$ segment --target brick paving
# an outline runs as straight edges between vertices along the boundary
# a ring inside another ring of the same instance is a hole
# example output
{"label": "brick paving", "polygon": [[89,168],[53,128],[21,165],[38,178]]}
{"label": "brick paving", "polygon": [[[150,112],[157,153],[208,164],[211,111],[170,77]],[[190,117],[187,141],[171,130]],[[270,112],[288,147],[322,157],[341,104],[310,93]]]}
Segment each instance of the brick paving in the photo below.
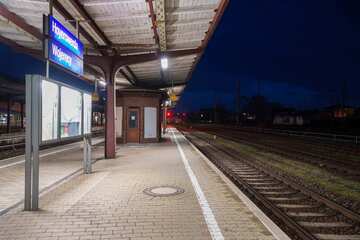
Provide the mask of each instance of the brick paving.
{"label": "brick paving", "polygon": [[[40,190],[49,186],[77,170],[82,168],[82,158],[83,154],[82,152],[81,143],[73,143],[66,145],[41,151],[41,155],[46,155],[40,158],[40,180],[39,184]],[[24,155],[6,160],[0,160],[0,210],[5,209],[22,200],[24,196],[24,162]],[[99,158],[103,156],[103,146],[97,146],[93,148],[93,159]],[[12,166],[7,167],[2,167],[9,164]],[[21,162],[19,164],[11,165],[17,162]],[[55,152],[54,155],[50,153]]]}
{"label": "brick paving", "polygon": [[[41,239],[126,239],[130,240],[141,239],[211,239],[207,225],[190,180],[185,170],[175,144],[169,140],[163,143],[133,146],[120,146],[116,159],[98,161],[94,166],[94,173],[75,177],[43,196],[40,201],[41,212],[23,212],[19,209],[15,209],[7,214],[0,217],[0,239],[26,239],[30,240]],[[213,212],[225,239],[250,239],[269,240],[274,238],[219,177],[186,142],[180,141],[186,155]],[[179,195],[167,197],[154,197],[144,194],[143,190],[149,187],[162,185],[174,185],[185,189],[185,193]]]}

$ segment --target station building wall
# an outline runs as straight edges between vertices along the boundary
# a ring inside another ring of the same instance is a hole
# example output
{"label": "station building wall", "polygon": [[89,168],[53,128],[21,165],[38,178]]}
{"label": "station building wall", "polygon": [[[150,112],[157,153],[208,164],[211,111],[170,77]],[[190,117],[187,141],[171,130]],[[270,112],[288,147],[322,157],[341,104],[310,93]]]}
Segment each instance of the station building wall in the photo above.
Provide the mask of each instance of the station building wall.
{"label": "station building wall", "polygon": [[[161,138],[161,110],[162,92],[142,92],[141,90],[138,92],[134,92],[118,91],[116,99],[116,118],[115,122],[117,143],[126,143],[133,142],[144,143],[159,142]],[[133,109],[138,109],[139,117],[139,132],[138,141],[134,141],[129,139],[129,131],[131,131],[129,126],[130,117],[129,112]]]}

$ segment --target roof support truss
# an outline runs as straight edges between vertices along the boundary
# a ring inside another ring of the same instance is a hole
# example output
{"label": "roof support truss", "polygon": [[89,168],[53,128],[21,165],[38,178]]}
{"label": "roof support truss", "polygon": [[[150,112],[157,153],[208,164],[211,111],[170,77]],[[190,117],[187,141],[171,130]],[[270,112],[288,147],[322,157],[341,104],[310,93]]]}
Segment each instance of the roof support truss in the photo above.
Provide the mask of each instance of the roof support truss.
{"label": "roof support truss", "polygon": [[166,28],[165,21],[166,23],[165,6],[165,0],[157,0],[155,3],[156,20],[157,28],[158,33],[159,37],[160,51],[166,51],[167,47],[166,42]]}
{"label": "roof support truss", "polygon": [[219,23],[224,12],[229,2],[229,0],[221,0],[221,1],[219,4],[219,5],[215,11],[216,12],[212,22],[211,23],[210,27],[206,34],[204,39],[202,41],[202,46],[203,52],[202,52],[197,56],[192,68],[187,77],[187,82],[191,77],[193,72],[197,64],[200,60],[207,46],[210,39],[214,33],[216,28]]}
{"label": "roof support truss", "polygon": [[[79,32],[91,45],[86,45],[87,51],[84,58],[84,63],[90,65],[96,65],[96,72],[103,72],[106,81],[113,81],[117,72],[121,73],[133,84],[139,85],[145,80],[152,79],[157,82],[157,86],[169,84],[169,80],[160,67],[159,58],[164,55],[170,59],[174,58],[171,66],[174,79],[185,82],[191,77],[192,72],[200,59],[227,5],[230,0],[218,0],[215,5],[213,1],[205,0],[201,3],[194,1],[188,5],[170,3],[165,0],[131,0],[117,1],[85,0],[37,0],[44,5],[41,9],[36,7],[32,8],[34,12],[27,9],[23,20],[20,6],[12,4],[7,10],[8,2],[0,3],[0,25],[3,24],[0,41],[12,46],[16,49],[32,54],[39,54],[42,59],[41,44],[43,37],[41,30],[41,18],[37,17],[35,22],[33,17],[46,12],[46,6],[51,2],[56,12],[63,16],[72,26],[76,27],[76,21],[80,21]],[[135,30],[131,27],[126,31],[121,28],[133,24],[136,29],[141,25],[142,29]],[[106,21],[110,18],[115,18],[113,22],[103,22],[97,24],[100,18]],[[154,61],[147,64],[141,64],[130,68],[128,65],[147,62]],[[104,7],[105,4],[112,8],[112,5],[118,5],[115,10]],[[96,4],[100,8],[87,7]],[[28,47],[39,49],[29,51]],[[177,50],[169,51],[169,49],[187,49],[185,50]],[[95,74],[93,70],[86,73]],[[26,2],[31,0],[16,0]],[[182,56],[190,56],[183,58],[178,58]],[[192,38],[191,42],[185,41]],[[101,14],[105,12],[109,14]],[[136,37],[136,41],[132,40]]]}
{"label": "roof support truss", "polygon": [[154,33],[154,35],[155,41],[159,48],[160,48],[160,42],[159,35],[157,29],[156,16],[153,5],[153,0],[146,0],[146,3],[147,1],[149,7],[150,13],[149,17],[151,18],[152,24],[152,29]]}
{"label": "roof support truss", "polygon": [[119,71],[127,80],[129,82],[133,85],[135,85],[135,83],[128,75],[123,69],[119,69]]}
{"label": "roof support truss", "polygon": [[88,22],[88,23],[95,32],[101,39],[105,44],[106,46],[110,46],[111,44],[110,40],[106,37],[104,33],[98,26],[95,22],[90,16],[86,10],[81,4],[78,0],[69,0],[76,10],[81,16],[83,19],[84,20]]}
{"label": "roof support truss", "polygon": [[135,85],[137,81],[138,83],[138,78],[137,77],[130,67],[129,66],[125,66],[125,68],[129,73],[132,77],[134,83]]}
{"label": "roof support truss", "polygon": [[[76,27],[76,23],[74,17],[60,4],[58,0],[52,0],[53,4],[53,7],[67,20],[68,20],[73,27]],[[86,40],[90,42],[90,44],[96,47],[98,46],[97,42],[91,37],[83,27],[79,26],[79,31],[81,35],[83,35]]]}
{"label": "roof support truss", "polygon": [[[95,65],[101,68],[105,72],[109,72],[108,77],[107,75],[107,80],[111,80],[109,78],[114,76],[118,69],[123,66],[157,60],[159,59],[159,53],[150,53],[148,54],[143,54],[123,56],[119,55],[113,56],[99,56],[85,55],[84,60],[85,64]],[[170,51],[165,53],[168,58],[174,58],[178,57],[192,55],[201,53],[201,49],[188,49],[186,50]]]}
{"label": "roof support truss", "polygon": [[30,49],[22,46],[18,44],[12,40],[4,37],[0,35],[0,42],[1,42],[11,47],[17,51],[21,52],[22,53],[26,53],[36,58],[40,59],[44,58],[43,57],[42,51],[33,49]]}
{"label": "roof support truss", "polygon": [[25,22],[26,21],[14,13],[8,10],[4,5],[5,4],[0,3],[0,15],[12,23],[25,32],[31,35],[37,39],[41,41],[42,41],[43,37],[40,31],[36,28],[32,26]]}

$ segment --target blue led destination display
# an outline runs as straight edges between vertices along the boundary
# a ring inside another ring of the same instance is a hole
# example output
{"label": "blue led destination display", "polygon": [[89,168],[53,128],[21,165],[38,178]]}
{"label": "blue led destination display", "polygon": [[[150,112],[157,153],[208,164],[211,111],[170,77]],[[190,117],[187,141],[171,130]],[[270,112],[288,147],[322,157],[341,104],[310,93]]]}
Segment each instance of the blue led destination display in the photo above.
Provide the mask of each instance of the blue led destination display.
{"label": "blue led destination display", "polygon": [[67,69],[80,75],[83,75],[83,60],[81,59],[70,50],[55,40],[51,39],[49,39],[48,44],[48,56],[49,60]]}
{"label": "blue led destination display", "polygon": [[48,33],[51,39],[54,39],[61,44],[71,51],[76,55],[82,59],[83,59],[83,51],[84,47],[80,40],[72,34],[69,30],[53,17],[49,15],[49,33]]}

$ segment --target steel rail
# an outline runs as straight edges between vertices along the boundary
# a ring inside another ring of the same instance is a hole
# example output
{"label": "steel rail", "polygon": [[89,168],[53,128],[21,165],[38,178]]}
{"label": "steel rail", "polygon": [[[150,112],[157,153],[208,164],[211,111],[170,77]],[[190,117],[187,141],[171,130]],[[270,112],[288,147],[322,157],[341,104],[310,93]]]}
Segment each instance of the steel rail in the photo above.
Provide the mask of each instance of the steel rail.
{"label": "steel rail", "polygon": [[[289,182],[291,186],[307,195],[308,195],[317,200],[322,202],[330,208],[331,208],[340,212],[347,217],[355,221],[356,221],[360,222],[360,214],[354,212],[342,206],[337,203],[326,198],[315,192],[310,190],[287,178],[279,174],[273,172],[271,173],[266,173],[268,174],[283,181]],[[229,140],[234,141],[234,139],[223,134],[220,136],[226,138]],[[252,163],[247,163],[252,165],[256,168],[258,168],[261,166],[254,166],[256,164]],[[267,171],[262,169],[262,171],[266,172]],[[229,154],[231,153],[226,153]]]}
{"label": "steel rail", "polygon": [[[360,223],[360,215],[357,213],[313,191],[312,191],[290,179],[282,175],[257,164],[253,161],[249,161],[244,159],[239,159],[239,155],[235,153],[235,150],[231,151],[227,149],[216,146],[208,139],[192,134],[188,134],[206,142],[216,151],[220,152],[228,156],[232,159],[237,159],[260,172],[262,172],[280,182],[284,183],[294,190],[298,191],[319,203],[336,212],[339,213],[358,224]],[[226,175],[239,187],[244,189],[267,209],[268,209],[288,227],[303,239],[319,239],[303,227],[281,210],[254,189],[234,171],[230,168],[216,160],[210,158],[224,173]],[[191,139],[186,137],[206,155],[208,155],[204,149]]]}
{"label": "steel rail", "polygon": [[[287,215],[268,200],[262,196],[247,183],[247,182],[236,176],[236,173],[233,173],[233,171],[227,167],[218,163],[217,161],[213,161],[218,168],[236,184],[240,189],[244,189],[252,196],[258,201],[266,208],[272,212],[277,218],[298,235],[301,239],[306,240],[319,240],[315,236]],[[201,152],[207,156],[209,155],[197,144],[191,139],[187,138],[191,142],[198,147]],[[215,147],[217,151],[220,151],[228,155],[230,155],[222,149]]]}
{"label": "steel rail", "polygon": [[285,148],[282,146],[274,146],[274,144],[270,144],[265,142],[259,142],[247,140],[238,136],[230,136],[226,134],[223,130],[219,129],[213,129],[195,128],[201,131],[207,132],[227,139],[236,142],[241,142],[247,145],[253,146],[258,149],[262,149],[273,153],[282,155],[288,157],[294,158],[311,163],[324,164],[325,168],[329,169],[330,171],[334,171],[335,168],[337,172],[341,171],[354,176],[360,176],[360,169],[357,162],[351,161],[343,161],[335,159],[329,156],[324,156],[308,152],[301,151],[294,148]]}

